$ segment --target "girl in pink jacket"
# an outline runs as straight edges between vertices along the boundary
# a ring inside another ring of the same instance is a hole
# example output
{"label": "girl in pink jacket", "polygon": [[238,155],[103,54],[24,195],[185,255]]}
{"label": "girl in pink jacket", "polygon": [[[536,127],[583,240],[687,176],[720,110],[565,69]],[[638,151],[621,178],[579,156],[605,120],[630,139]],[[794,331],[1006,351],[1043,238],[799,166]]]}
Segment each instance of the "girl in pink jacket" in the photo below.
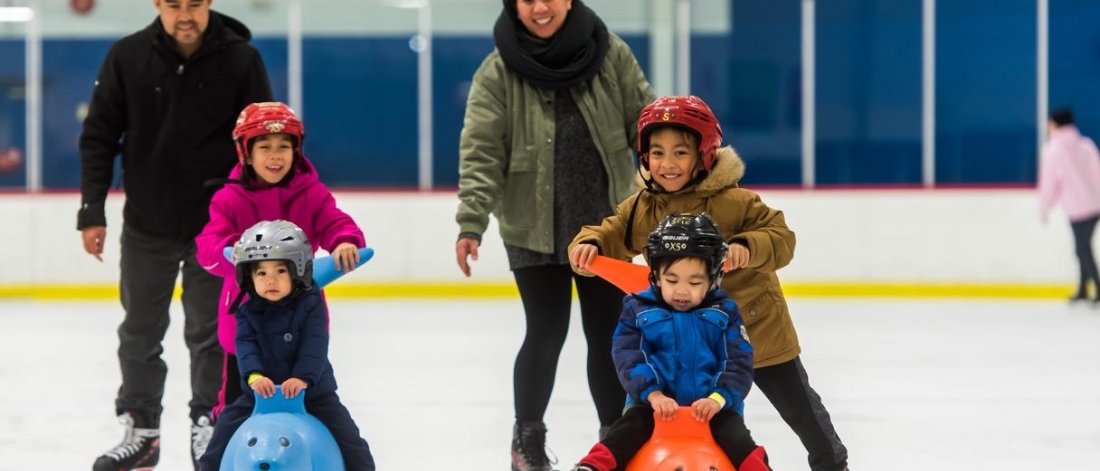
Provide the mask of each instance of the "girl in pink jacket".
{"label": "girl in pink jacket", "polygon": [[207,271],[224,278],[218,317],[218,338],[227,355],[223,367],[223,381],[214,415],[242,394],[235,354],[236,321],[231,310],[243,295],[237,283],[233,264],[224,257],[223,251],[237,242],[244,231],[263,220],[288,220],[300,226],[314,246],[331,252],[338,270],[350,270],[357,266],[360,248],[365,247],[365,239],[361,230],[350,216],[337,208],[333,195],[319,180],[315,169],[302,153],[303,124],[286,104],[277,102],[251,103],[240,113],[233,134],[240,164],[232,169],[226,185],[215,193],[210,204],[210,220],[196,239],[198,261]]}
{"label": "girl in pink jacket", "polygon": [[1080,270],[1080,277],[1077,292],[1070,298],[1071,302],[1089,300],[1089,286],[1093,287],[1091,297],[1093,305],[1100,305],[1100,278],[1092,248],[1091,240],[1100,216],[1100,153],[1092,140],[1080,134],[1075,125],[1072,112],[1066,108],[1051,112],[1048,128],[1050,132],[1049,140],[1043,145],[1039,175],[1040,217],[1045,224],[1054,205],[1059,202],[1071,223]]}

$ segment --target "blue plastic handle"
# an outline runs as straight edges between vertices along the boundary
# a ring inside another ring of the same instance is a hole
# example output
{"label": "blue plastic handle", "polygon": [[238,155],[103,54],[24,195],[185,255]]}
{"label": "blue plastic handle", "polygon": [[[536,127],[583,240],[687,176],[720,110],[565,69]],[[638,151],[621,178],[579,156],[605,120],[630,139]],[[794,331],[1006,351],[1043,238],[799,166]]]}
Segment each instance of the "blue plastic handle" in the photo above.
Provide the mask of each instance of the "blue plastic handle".
{"label": "blue plastic handle", "polygon": [[[336,269],[333,257],[329,256],[318,257],[314,259],[313,278],[316,286],[322,288],[349,272],[347,271],[340,271]],[[372,258],[374,254],[374,248],[359,248],[359,261],[355,268],[360,267]],[[232,247],[227,247],[222,251],[225,258],[233,263],[232,252]]]}

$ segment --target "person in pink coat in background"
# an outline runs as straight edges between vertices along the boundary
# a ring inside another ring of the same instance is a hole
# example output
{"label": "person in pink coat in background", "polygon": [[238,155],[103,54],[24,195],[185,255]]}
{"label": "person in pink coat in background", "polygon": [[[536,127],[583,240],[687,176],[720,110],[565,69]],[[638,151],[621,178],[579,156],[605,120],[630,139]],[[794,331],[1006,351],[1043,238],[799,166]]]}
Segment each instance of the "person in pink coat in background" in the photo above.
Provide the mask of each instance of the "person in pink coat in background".
{"label": "person in pink coat in background", "polygon": [[236,281],[234,265],[224,257],[224,249],[237,243],[243,232],[260,221],[281,219],[291,221],[302,229],[315,246],[331,252],[337,269],[343,271],[355,269],[359,260],[359,248],[366,247],[362,231],[351,217],[337,207],[333,195],[320,181],[315,169],[302,153],[304,126],[289,106],[279,102],[251,103],[239,115],[233,134],[240,164],[233,168],[224,186],[214,194],[210,207],[210,220],[196,239],[198,262],[209,272],[223,277],[224,281],[219,305],[218,326],[219,341],[226,353],[221,390],[213,413],[214,419],[225,405],[233,402],[242,392],[235,354],[236,321],[233,312],[244,296]]}
{"label": "person in pink coat in background", "polygon": [[1076,293],[1070,298],[1071,302],[1090,300],[1089,285],[1092,287],[1091,303],[1095,307],[1100,305],[1100,280],[1091,240],[1100,216],[1100,153],[1092,139],[1081,135],[1074,123],[1072,111],[1068,109],[1060,109],[1051,113],[1048,123],[1049,139],[1042,147],[1038,186],[1040,202],[1040,216],[1044,224],[1048,221],[1051,210],[1056,203],[1060,203],[1071,224],[1080,268],[1080,279]]}

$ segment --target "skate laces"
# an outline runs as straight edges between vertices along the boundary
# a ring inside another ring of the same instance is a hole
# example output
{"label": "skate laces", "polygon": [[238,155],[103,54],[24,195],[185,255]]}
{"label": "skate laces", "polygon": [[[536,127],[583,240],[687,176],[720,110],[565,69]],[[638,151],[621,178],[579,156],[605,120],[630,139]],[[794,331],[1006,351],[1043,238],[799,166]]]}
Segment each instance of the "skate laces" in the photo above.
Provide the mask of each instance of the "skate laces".
{"label": "skate laces", "polygon": [[204,454],[213,433],[214,428],[208,415],[202,415],[191,426],[191,439],[193,456],[197,459]]}
{"label": "skate laces", "polygon": [[545,428],[530,426],[521,426],[518,434],[519,442],[519,451],[522,457],[529,465],[536,466],[541,466],[554,465],[558,463],[558,459],[556,455],[545,443],[546,432]]}
{"label": "skate laces", "polygon": [[122,442],[104,454],[106,456],[117,461],[121,461],[135,455],[142,450],[149,439],[154,439],[159,437],[159,430],[155,429],[142,429],[133,427],[133,418],[128,414],[124,414],[119,417],[119,422],[127,428]]}

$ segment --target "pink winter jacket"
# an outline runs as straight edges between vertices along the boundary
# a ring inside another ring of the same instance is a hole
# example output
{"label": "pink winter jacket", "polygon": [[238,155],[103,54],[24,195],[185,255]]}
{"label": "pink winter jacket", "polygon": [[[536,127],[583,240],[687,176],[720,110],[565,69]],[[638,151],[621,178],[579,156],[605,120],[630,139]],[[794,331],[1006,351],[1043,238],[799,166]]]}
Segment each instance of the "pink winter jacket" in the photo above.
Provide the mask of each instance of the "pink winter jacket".
{"label": "pink winter jacket", "polygon": [[1072,221],[1082,220],[1100,214],[1100,154],[1094,142],[1089,138],[1081,135],[1075,126],[1067,125],[1055,129],[1042,149],[1038,188],[1040,203],[1040,214],[1043,221],[1047,221],[1052,208],[1059,201],[1068,218]]}
{"label": "pink winter jacket", "polygon": [[[227,353],[235,354],[236,321],[234,316],[228,312],[231,304],[240,292],[235,275],[235,266],[224,257],[224,248],[233,246],[244,231],[260,221],[282,219],[291,221],[302,228],[314,249],[322,248],[331,252],[339,243],[347,242],[362,248],[366,246],[363,233],[351,217],[336,207],[333,195],[319,180],[316,171],[306,158],[302,158],[295,174],[285,186],[246,189],[238,183],[230,182],[214,194],[210,206],[210,220],[196,239],[198,261],[208,272],[225,278],[219,304],[218,325],[219,342]],[[238,164],[230,173],[229,178],[240,181],[242,169]]]}

